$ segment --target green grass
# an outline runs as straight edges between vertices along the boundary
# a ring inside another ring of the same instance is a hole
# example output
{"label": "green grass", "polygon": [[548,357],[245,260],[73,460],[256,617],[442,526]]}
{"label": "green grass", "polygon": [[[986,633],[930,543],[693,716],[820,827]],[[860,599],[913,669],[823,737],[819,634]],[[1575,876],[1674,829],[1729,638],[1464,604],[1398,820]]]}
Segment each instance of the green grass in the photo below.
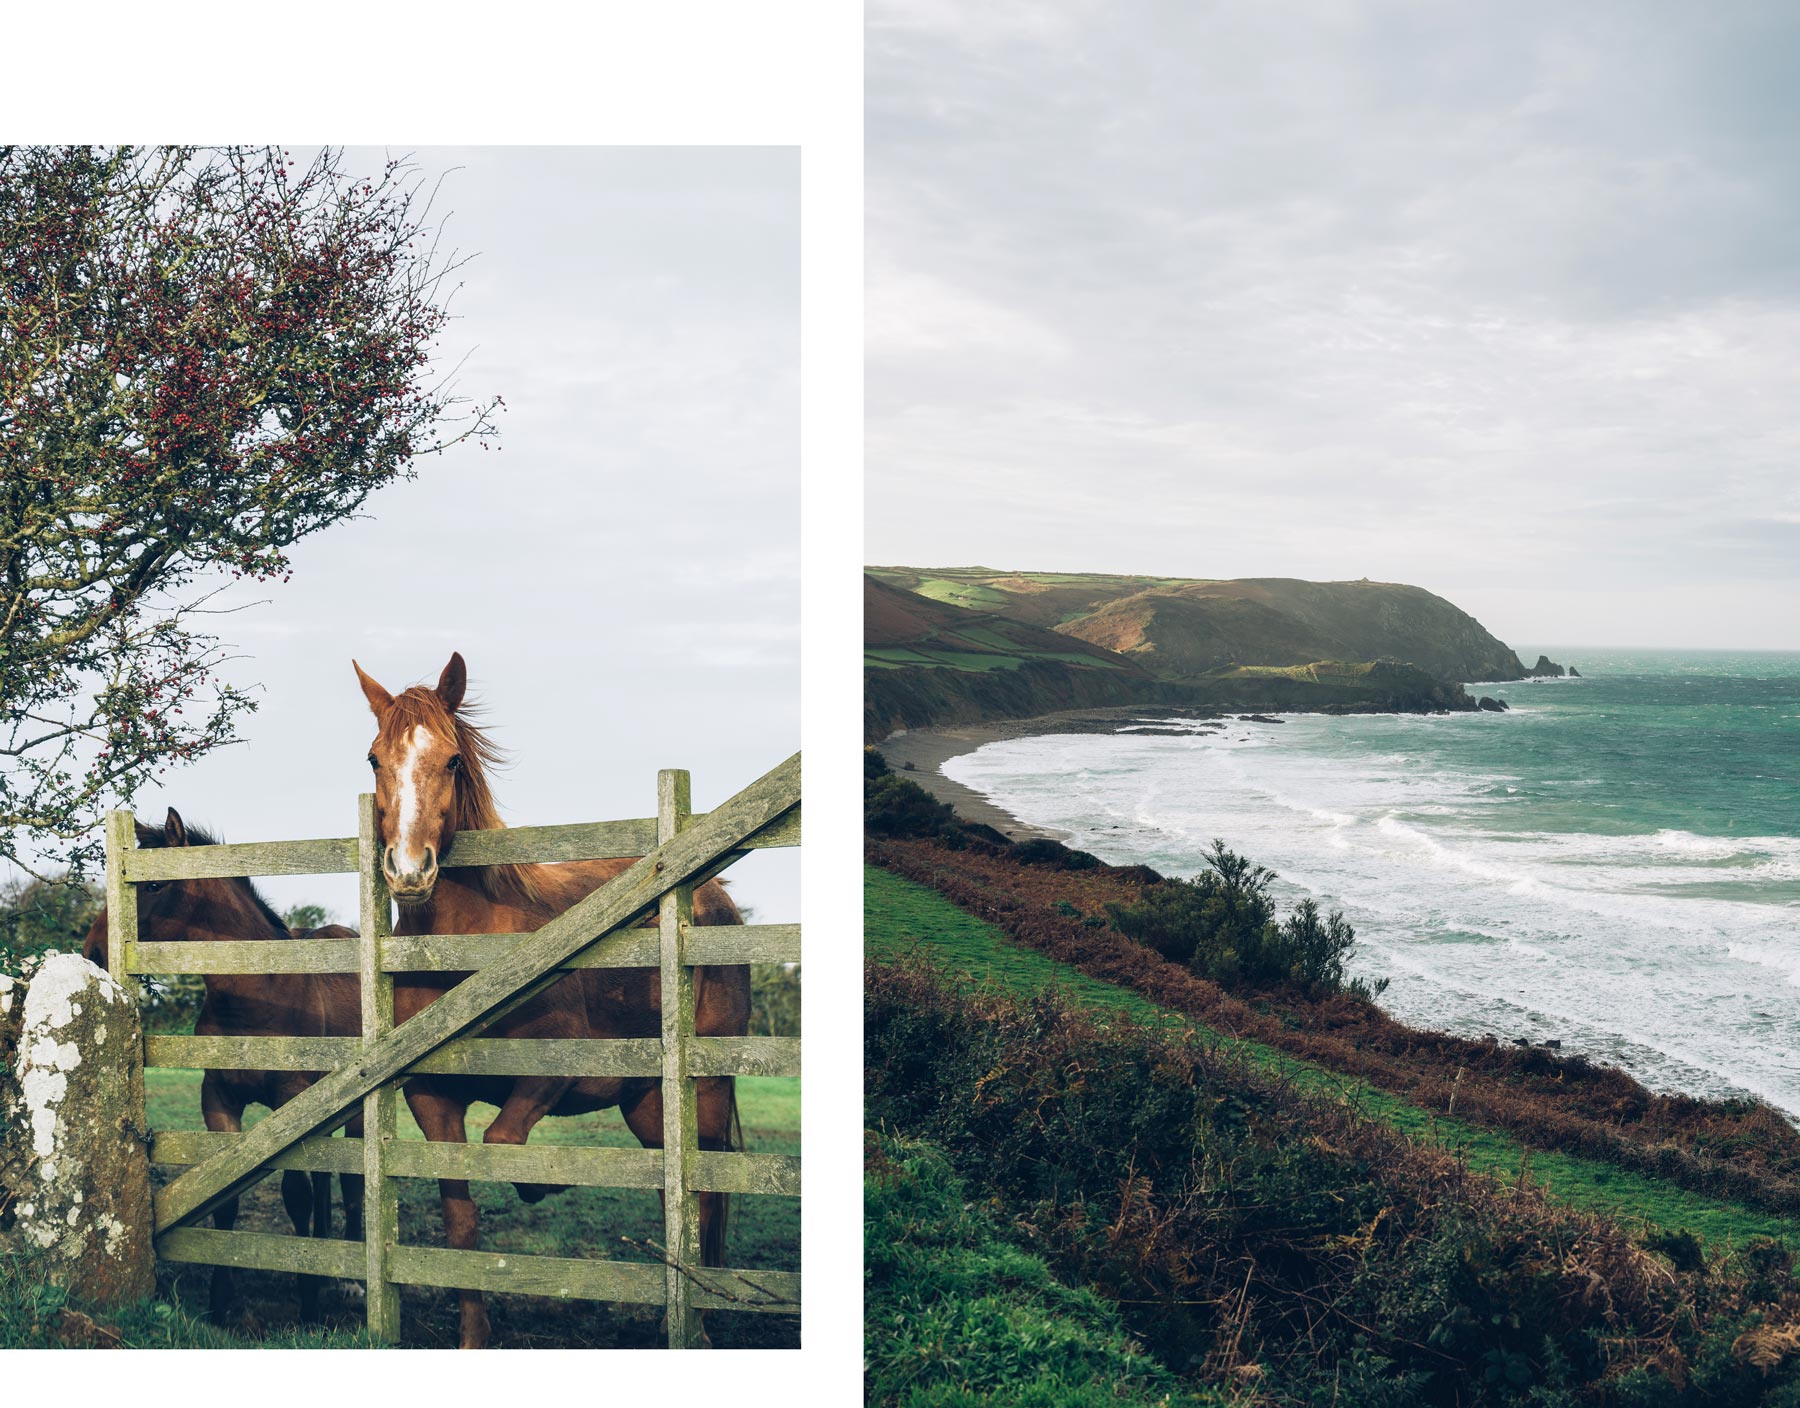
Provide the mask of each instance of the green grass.
{"label": "green grass", "polygon": [[1122,669],[1122,663],[1078,651],[1062,652],[1036,651],[1020,654],[1010,654],[934,649],[884,647],[865,651],[864,664],[871,668],[892,669],[912,667],[942,667],[968,672],[985,672],[1015,669],[1029,662],[1054,661],[1103,669]]}
{"label": "green grass", "polygon": [[1800,1223],[1716,1199],[1600,1161],[1526,1147],[1504,1133],[1440,1117],[1365,1082],[1307,1063],[1273,1048],[1228,1037],[1182,1014],[1157,1006],[1133,991],[1086,976],[1034,951],[1012,944],[1000,931],[962,911],[934,891],[875,867],[865,867],[865,943],[870,957],[891,958],[915,950],[988,986],[1018,995],[1054,985],[1091,1008],[1114,1011],[1143,1021],[1180,1027],[1211,1043],[1230,1046],[1251,1062],[1303,1088],[1349,1102],[1420,1141],[1455,1147],[1473,1169],[1512,1183],[1525,1162],[1531,1180],[1567,1204],[1607,1215],[1629,1226],[1690,1231],[1715,1248],[1742,1244],[1756,1236],[1774,1237],[1800,1249]]}
{"label": "green grass", "polygon": [[[662,1241],[662,1212],[655,1190],[575,1187],[528,1206],[508,1184],[474,1183],[472,1187],[480,1217],[480,1246],[486,1251],[638,1261],[651,1255],[620,1240]],[[535,1297],[489,1296],[497,1344],[596,1347],[636,1347],[656,1344],[660,1307],[553,1301]],[[733,1199],[727,1259],[741,1269],[799,1270],[800,1214],[798,1198],[742,1195]],[[746,1147],[755,1152],[800,1154],[800,1081],[780,1078],[739,1077],[738,1094]],[[152,1129],[201,1129],[199,1071],[158,1068],[146,1072],[147,1109]],[[403,1288],[403,1343],[434,1346],[455,1344],[454,1292]],[[708,1332],[720,1347],[778,1347],[798,1344],[798,1319],[789,1316],[714,1312],[708,1318]],[[582,1116],[544,1119],[531,1134],[533,1144],[638,1146],[615,1109]],[[445,1244],[435,1180],[398,1179],[401,1243],[430,1246]],[[246,1294],[252,1318],[281,1328],[293,1313],[292,1278],[268,1273],[246,1273]],[[276,1179],[266,1179],[244,1196],[239,1229],[290,1233]],[[203,1313],[208,1273],[205,1267],[159,1266],[163,1296],[183,1314]],[[479,1103],[470,1109],[469,1139],[477,1141],[496,1110]],[[424,1138],[402,1102],[396,1131],[402,1140]],[[347,1330],[356,1324],[357,1308],[350,1304],[328,1323]],[[342,1212],[334,1191],[334,1234],[343,1235]],[[246,1113],[247,1128],[267,1114],[259,1106]]]}
{"label": "green grass", "polygon": [[1003,1240],[991,1216],[971,1201],[941,1153],[922,1143],[882,1138],[872,1150],[865,1178],[865,1301],[867,1401],[879,1408],[959,1408],[1002,1404],[1012,1408],[1149,1408],[1153,1405],[1225,1403],[1225,1398],[1189,1394],[1166,1368],[1143,1353],[1125,1331],[1117,1310],[1088,1291],[1059,1283],[1042,1260]]}
{"label": "green grass", "polygon": [[977,609],[1005,604],[1006,593],[968,581],[958,581],[941,578],[923,580],[914,590],[918,595],[963,608]]}

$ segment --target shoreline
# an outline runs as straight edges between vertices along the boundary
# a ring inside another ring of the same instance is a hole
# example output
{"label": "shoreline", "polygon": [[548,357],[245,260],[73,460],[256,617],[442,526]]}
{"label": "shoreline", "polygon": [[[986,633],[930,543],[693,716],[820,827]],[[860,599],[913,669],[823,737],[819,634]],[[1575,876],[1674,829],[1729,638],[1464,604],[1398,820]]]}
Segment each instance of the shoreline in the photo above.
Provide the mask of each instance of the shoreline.
{"label": "shoreline", "polygon": [[948,761],[996,741],[1052,734],[1116,734],[1125,724],[1152,723],[1173,718],[1235,720],[1237,716],[1221,711],[1169,706],[1111,706],[1063,711],[1020,719],[1010,719],[900,731],[873,745],[896,774],[907,777],[939,801],[950,805],[963,820],[992,827],[1016,842],[1041,838],[1066,843],[1071,832],[1027,824],[978,792],[946,776],[941,769]]}

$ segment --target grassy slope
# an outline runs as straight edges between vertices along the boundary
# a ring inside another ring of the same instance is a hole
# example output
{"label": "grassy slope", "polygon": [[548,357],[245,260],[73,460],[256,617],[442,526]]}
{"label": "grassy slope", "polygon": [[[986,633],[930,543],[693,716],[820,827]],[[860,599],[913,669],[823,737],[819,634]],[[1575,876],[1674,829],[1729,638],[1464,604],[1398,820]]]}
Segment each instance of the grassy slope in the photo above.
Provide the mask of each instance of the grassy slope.
{"label": "grassy slope", "polygon": [[[621,1243],[621,1236],[662,1241],[661,1202],[653,1190],[574,1188],[531,1206],[521,1202],[509,1185],[475,1183],[483,1250],[643,1261],[648,1253]],[[561,1303],[534,1297],[490,1296],[497,1343],[516,1346],[647,1347],[658,1343],[659,1308],[580,1302]],[[730,1264],[741,1268],[799,1270],[800,1206],[794,1197],[735,1197],[728,1244]],[[739,1077],[739,1101],[747,1148],[759,1152],[800,1154],[800,1082],[788,1079]],[[199,1072],[158,1068],[145,1072],[149,1122],[154,1129],[200,1129]],[[774,1347],[798,1344],[798,1320],[788,1316],[717,1312],[708,1318],[709,1333],[720,1347]],[[403,1290],[404,1344],[455,1345],[454,1292],[407,1288]],[[533,1143],[637,1146],[615,1110],[572,1118],[543,1120],[532,1133]],[[402,1178],[399,1182],[402,1243],[442,1246],[441,1215],[434,1181]],[[253,1317],[279,1327],[294,1313],[290,1277],[246,1272],[245,1289]],[[278,1180],[268,1179],[246,1195],[238,1228],[285,1233],[292,1231],[280,1204]],[[203,1313],[208,1272],[204,1267],[163,1265],[164,1291],[185,1311]],[[470,1139],[476,1141],[495,1110],[481,1104],[470,1109]],[[361,1312],[352,1304],[330,1319],[334,1328],[351,1329]],[[423,1137],[402,1103],[398,1133],[403,1139]],[[342,1236],[342,1212],[334,1191],[334,1231]],[[252,1125],[266,1113],[256,1107],[245,1121]]]}
{"label": "grassy slope", "polygon": [[1058,1283],[1042,1259],[1004,1241],[990,1214],[972,1202],[940,1153],[923,1144],[873,1137],[866,1153],[865,1247],[867,1401],[882,1408],[960,1408],[1004,1404],[1011,1408],[1143,1408],[1226,1403],[1213,1392],[1197,1398],[1131,1340],[1116,1309],[1089,1291]]}
{"label": "grassy slope", "polygon": [[[1629,1225],[1644,1224],[1668,1230],[1688,1229],[1710,1244],[1740,1244],[1755,1236],[1771,1236],[1800,1248],[1800,1224],[1710,1198],[1602,1162],[1538,1150],[1530,1151],[1508,1135],[1436,1116],[1372,1086],[1321,1069],[1259,1044],[1234,1042],[1246,1055],[1302,1086],[1331,1091],[1420,1140],[1434,1140],[1458,1148],[1473,1169],[1512,1181],[1525,1163],[1531,1179],[1571,1205],[1603,1213]],[[919,947],[979,980],[1018,993],[1054,984],[1091,1006],[1176,1025],[1213,1041],[1230,1040],[1183,1015],[1155,1006],[1136,993],[1076,972],[1045,956],[1009,943],[999,931],[962,911],[935,892],[874,867],[865,868],[865,942],[869,955],[878,958]]]}

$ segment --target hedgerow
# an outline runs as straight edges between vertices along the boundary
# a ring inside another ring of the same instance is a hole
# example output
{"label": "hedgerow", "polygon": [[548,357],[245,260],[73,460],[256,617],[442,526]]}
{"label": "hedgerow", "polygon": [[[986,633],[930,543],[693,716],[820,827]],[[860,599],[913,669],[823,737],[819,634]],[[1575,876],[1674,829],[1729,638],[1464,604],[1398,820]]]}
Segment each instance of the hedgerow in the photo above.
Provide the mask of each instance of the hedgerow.
{"label": "hedgerow", "polygon": [[1787,1251],[1766,1242],[1729,1261],[1669,1255],[1636,1242],[1616,1224],[1470,1173],[1455,1156],[1311,1096],[1213,1046],[1111,1016],[1105,1023],[1045,992],[1024,1003],[955,983],[929,963],[870,964],[865,973],[866,1119],[935,1144],[1058,1275],[1109,1298],[1164,1364],[1203,1383],[1235,1387],[1259,1402],[1379,1405],[1800,1404],[1800,1304]]}
{"label": "hedgerow", "polygon": [[1113,929],[1089,928],[1082,917],[1137,902],[1151,892],[1123,867],[1068,873],[1014,865],[1006,856],[907,840],[870,840],[867,860],[934,890],[1013,940],[1086,974],[1125,987],[1228,1035],[1249,1039],[1375,1084],[1429,1110],[1454,1110],[1458,1118],[1509,1132],[1537,1147],[1601,1159],[1691,1190],[1786,1215],[1800,1214],[1800,1133],[1771,1107],[1749,1100],[1709,1100],[1650,1091],[1624,1071],[1572,1055],[1485,1038],[1472,1039],[1410,1027],[1351,994],[1316,1001],[1295,990],[1229,992]]}

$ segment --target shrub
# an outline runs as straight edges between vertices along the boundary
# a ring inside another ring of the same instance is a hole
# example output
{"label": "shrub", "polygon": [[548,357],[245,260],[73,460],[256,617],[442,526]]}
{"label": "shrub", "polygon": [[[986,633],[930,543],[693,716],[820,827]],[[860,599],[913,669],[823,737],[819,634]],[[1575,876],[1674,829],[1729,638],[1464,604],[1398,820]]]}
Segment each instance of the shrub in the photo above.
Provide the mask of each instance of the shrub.
{"label": "shrub", "polygon": [[0,973],[16,977],[21,975],[25,961],[52,951],[80,953],[89,929],[103,906],[103,897],[93,886],[71,876],[42,880],[17,877],[0,886]]}
{"label": "shrub", "polygon": [[1056,869],[1069,871],[1095,869],[1102,864],[1097,857],[1087,852],[1074,849],[1049,838],[1034,838],[1014,845],[1013,857],[1022,864],[1041,865]]}
{"label": "shrub", "polygon": [[1265,933],[1274,922],[1275,908],[1267,892],[1276,874],[1233,853],[1217,838],[1205,859],[1206,869],[1193,880],[1173,880],[1147,891],[1136,905],[1107,904],[1108,912],[1117,930],[1208,979],[1223,984],[1280,980],[1263,953]]}
{"label": "shrub", "polygon": [[917,784],[889,772],[884,772],[867,783],[865,790],[865,829],[874,835],[893,837],[944,836],[954,830],[955,812],[949,805],[939,802]]}
{"label": "shrub", "polygon": [[1040,1258],[1007,1242],[991,1215],[971,1200],[941,1152],[928,1145],[870,1133],[865,1136],[865,1305],[867,1382],[865,1401],[880,1408],[998,1408],[1141,1408],[1195,1400],[1179,1394],[1175,1377],[1138,1347],[1121,1325],[1118,1313],[1090,1292],[1058,1283]]}
{"label": "shrub", "polygon": [[1274,902],[1268,894],[1276,873],[1232,852],[1217,838],[1205,858],[1206,869],[1193,880],[1170,880],[1146,889],[1137,904],[1108,903],[1106,909],[1116,929],[1202,977],[1225,986],[1269,987],[1293,982],[1315,998],[1344,993],[1370,1001],[1386,988],[1386,979],[1373,983],[1345,977],[1344,962],[1355,945],[1354,929],[1337,910],[1322,916],[1315,901],[1303,899],[1285,922],[1277,922]]}
{"label": "shrub", "polygon": [[749,1035],[761,1036],[796,1037],[801,1036],[801,1017],[802,995],[801,965],[796,963],[751,964],[751,1011]]}
{"label": "shrub", "polygon": [[1255,1385],[1256,1402],[1379,1405],[1634,1405],[1793,1403],[1800,1384],[1800,1306],[1788,1263],[1753,1248],[1739,1260],[1670,1266],[1614,1223],[1477,1176],[1442,1148],[1418,1146],[1340,1102],[1311,1097],[1224,1051],[1109,1014],[1103,1022],[1047,992],[1020,1001],[973,989],[918,961],[865,969],[865,1119],[941,1147],[974,1192],[1021,1230],[1058,1276],[1109,1298],[1162,1359],[1211,1383]]}
{"label": "shrub", "polygon": [[1372,984],[1360,978],[1346,979],[1343,962],[1355,946],[1355,930],[1338,910],[1323,918],[1314,899],[1302,899],[1287,920],[1265,939],[1267,967],[1281,972],[1312,995],[1325,995],[1343,992],[1371,1001],[1387,988],[1388,979],[1378,979]]}

